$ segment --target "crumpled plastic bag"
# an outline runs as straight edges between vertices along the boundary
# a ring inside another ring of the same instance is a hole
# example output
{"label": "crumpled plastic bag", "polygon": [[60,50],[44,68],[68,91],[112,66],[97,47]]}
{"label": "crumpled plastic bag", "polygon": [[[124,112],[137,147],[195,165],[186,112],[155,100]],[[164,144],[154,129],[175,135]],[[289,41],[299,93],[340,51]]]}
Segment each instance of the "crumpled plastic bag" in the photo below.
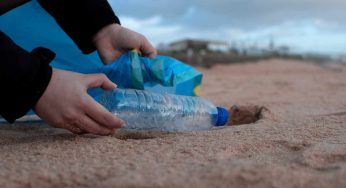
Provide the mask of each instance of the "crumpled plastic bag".
{"label": "crumpled plastic bag", "polygon": [[[34,0],[22,6],[8,12],[0,17],[0,26],[1,30],[11,37],[18,45],[29,51],[39,46],[42,46],[50,49],[56,53],[56,58],[52,61],[51,65],[56,68],[82,73],[104,73],[121,88],[129,88],[150,90],[155,92],[194,96],[198,95],[202,79],[202,74],[190,66],[170,57],[162,56],[152,59],[142,57],[134,51],[124,53],[121,57],[111,64],[104,65],[98,56],[96,52],[88,55],[84,55],[58,25],[52,17],[40,6],[36,0]],[[100,92],[100,90],[93,90],[88,93],[95,98]]]}
{"label": "crumpled plastic bag", "polygon": [[121,88],[130,88],[144,90],[151,90],[162,93],[164,92],[177,94],[181,95],[196,96],[199,94],[199,89],[202,79],[202,74],[190,66],[183,63],[173,58],[165,56],[157,56],[154,60],[146,57],[141,57],[135,50],[124,54],[116,61],[111,64],[102,67],[100,71],[106,75]]}

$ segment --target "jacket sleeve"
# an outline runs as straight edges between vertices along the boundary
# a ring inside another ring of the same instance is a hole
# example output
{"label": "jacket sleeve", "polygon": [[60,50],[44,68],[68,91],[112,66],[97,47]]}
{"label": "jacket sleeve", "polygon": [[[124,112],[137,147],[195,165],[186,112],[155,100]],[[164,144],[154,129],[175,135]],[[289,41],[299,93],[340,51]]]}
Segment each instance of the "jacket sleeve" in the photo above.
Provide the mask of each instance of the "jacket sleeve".
{"label": "jacket sleeve", "polygon": [[0,84],[1,88],[0,97],[0,115],[9,122],[12,123],[18,118],[26,114],[29,110],[33,108],[47,87],[51,78],[52,73],[52,69],[48,64],[55,58],[55,54],[49,50],[41,47],[35,49],[29,53],[14,43],[10,38],[0,31]]}
{"label": "jacket sleeve", "polygon": [[28,2],[30,0],[1,0],[0,3],[0,16],[10,10],[19,6]]}
{"label": "jacket sleeve", "polygon": [[48,13],[52,15],[63,30],[68,34],[83,53],[87,54],[92,52],[96,49],[92,41],[93,36],[101,29],[105,26],[114,23],[120,24],[119,20],[106,0],[37,0],[41,5]]}

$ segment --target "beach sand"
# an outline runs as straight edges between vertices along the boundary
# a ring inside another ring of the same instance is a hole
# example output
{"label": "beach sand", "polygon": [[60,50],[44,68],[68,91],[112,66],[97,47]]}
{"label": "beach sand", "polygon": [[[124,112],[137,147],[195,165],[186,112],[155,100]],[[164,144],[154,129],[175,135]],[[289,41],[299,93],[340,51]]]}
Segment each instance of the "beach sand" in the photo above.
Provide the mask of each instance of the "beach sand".
{"label": "beach sand", "polygon": [[346,66],[331,64],[317,64],[288,60],[272,59],[249,64],[218,65],[210,69],[201,69],[205,75],[202,96],[219,105],[230,107],[234,105],[243,106],[253,106],[264,107],[257,116],[262,119],[254,123],[203,132],[181,133],[154,133],[138,132],[134,133],[121,131],[114,135],[105,137],[89,135],[77,136],[62,130],[50,128],[46,126],[28,125],[0,126],[0,187],[149,187],[346,187]]}

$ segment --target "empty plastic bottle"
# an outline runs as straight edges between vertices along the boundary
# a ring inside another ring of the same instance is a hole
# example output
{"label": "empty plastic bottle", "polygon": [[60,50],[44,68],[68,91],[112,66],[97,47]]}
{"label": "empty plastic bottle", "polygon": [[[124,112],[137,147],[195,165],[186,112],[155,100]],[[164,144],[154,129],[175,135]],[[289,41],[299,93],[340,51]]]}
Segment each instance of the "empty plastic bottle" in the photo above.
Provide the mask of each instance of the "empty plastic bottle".
{"label": "empty plastic bottle", "polygon": [[115,89],[117,90],[104,92],[97,100],[111,112],[120,118],[125,121],[124,129],[146,130],[165,131],[172,132],[208,130],[214,127],[224,126],[228,120],[228,113],[226,109],[220,107],[216,107],[208,101],[198,97],[193,97],[165,94],[154,93],[146,91],[130,89]]}

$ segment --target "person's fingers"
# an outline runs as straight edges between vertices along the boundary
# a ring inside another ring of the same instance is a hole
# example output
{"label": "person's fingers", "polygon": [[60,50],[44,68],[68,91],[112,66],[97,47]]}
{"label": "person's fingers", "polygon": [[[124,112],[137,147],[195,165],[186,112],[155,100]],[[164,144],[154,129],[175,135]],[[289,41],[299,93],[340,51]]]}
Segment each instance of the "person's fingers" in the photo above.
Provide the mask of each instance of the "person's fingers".
{"label": "person's fingers", "polygon": [[110,55],[108,61],[105,63],[107,64],[111,63],[115,61],[121,56],[123,52],[118,50],[116,50],[112,52],[112,55]]}
{"label": "person's fingers", "polygon": [[90,133],[98,135],[109,135],[113,133],[114,133],[114,131],[113,129],[109,129],[105,127],[102,126],[96,122],[86,115],[85,116],[81,118],[78,122],[78,127],[82,130],[87,132]]}
{"label": "person's fingers", "polygon": [[[89,96],[87,96],[85,100],[83,105],[84,109],[84,111],[92,120],[96,122],[100,125],[105,127],[106,128],[112,129],[121,128],[124,123],[124,122],[111,113]],[[115,84],[108,79],[104,74],[93,74],[95,75],[90,75],[86,76],[86,81],[87,87],[91,87],[93,88],[97,87],[101,87],[104,89],[115,89]]]}
{"label": "person's fingers", "polygon": [[90,75],[85,75],[85,77],[84,81],[86,82],[86,86],[89,88],[96,88],[100,87],[106,90],[112,90],[116,88],[116,84],[114,83],[110,80],[103,74],[88,74]]}
{"label": "person's fingers", "polygon": [[157,51],[156,50],[150,42],[144,37],[143,36],[140,47],[139,49],[141,53],[145,56],[146,56],[150,58],[155,58],[157,54]]}
{"label": "person's fingers", "polygon": [[108,128],[112,129],[121,128],[124,124],[124,122],[111,113],[100,104],[90,97],[88,97],[87,105],[85,105],[85,112],[90,118],[94,120],[98,123]]}
{"label": "person's fingers", "polygon": [[63,127],[74,134],[81,134],[85,133],[85,131],[81,129],[76,125],[75,124],[73,125],[65,125],[67,126]]}
{"label": "person's fingers", "polygon": [[100,53],[98,53],[102,61],[105,65],[109,64],[115,61],[121,56],[123,52],[118,50],[114,50],[110,51],[102,49],[99,49],[98,52]]}

